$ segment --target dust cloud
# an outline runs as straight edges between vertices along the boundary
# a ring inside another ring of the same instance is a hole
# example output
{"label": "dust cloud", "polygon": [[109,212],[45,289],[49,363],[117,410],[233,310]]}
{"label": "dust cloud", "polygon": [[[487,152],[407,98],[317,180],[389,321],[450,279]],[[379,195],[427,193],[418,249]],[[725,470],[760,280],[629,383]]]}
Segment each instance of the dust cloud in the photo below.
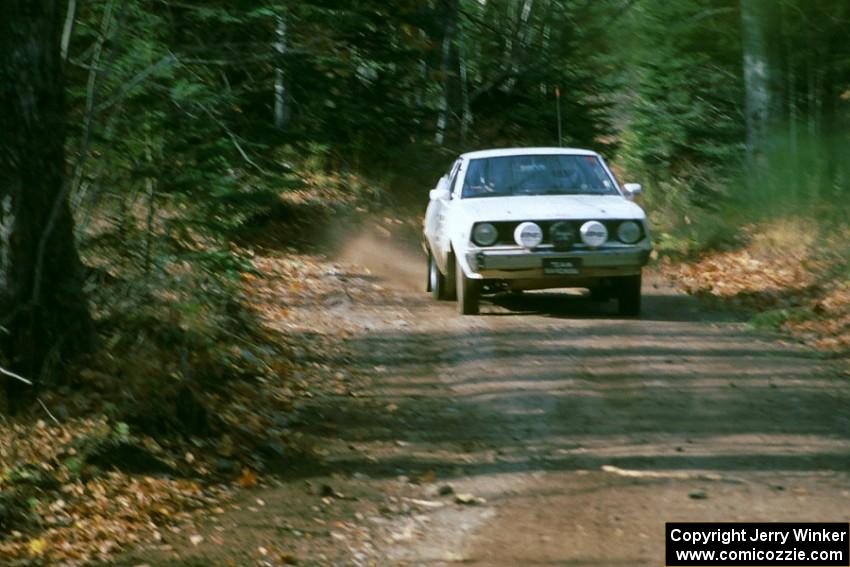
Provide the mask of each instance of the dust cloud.
{"label": "dust cloud", "polygon": [[365,226],[352,238],[343,243],[335,257],[336,261],[367,268],[373,276],[374,275],[393,287],[406,291],[425,293],[427,278],[427,259],[422,249],[410,238],[403,238],[380,225]]}

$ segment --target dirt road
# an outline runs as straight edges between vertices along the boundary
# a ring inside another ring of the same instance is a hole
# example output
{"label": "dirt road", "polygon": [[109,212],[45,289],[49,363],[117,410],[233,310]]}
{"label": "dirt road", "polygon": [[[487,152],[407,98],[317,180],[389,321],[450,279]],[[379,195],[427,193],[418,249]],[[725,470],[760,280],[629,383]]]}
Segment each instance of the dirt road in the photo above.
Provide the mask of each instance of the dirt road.
{"label": "dirt road", "polygon": [[[343,253],[339,295],[327,299],[324,312],[315,319],[315,333],[345,333],[346,339],[333,364],[346,369],[347,391],[306,401],[299,410],[297,434],[321,448],[312,460],[280,465],[287,481],[253,495],[265,508],[231,513],[218,530],[232,537],[224,548],[265,549],[268,565],[297,559],[301,565],[478,565],[663,566],[663,530],[665,521],[847,521],[850,508],[850,389],[811,353],[777,338],[754,333],[732,315],[712,312],[652,275],[645,284],[645,311],[639,320],[618,318],[613,307],[560,292],[497,297],[476,317],[458,317],[451,303],[434,302],[419,288],[425,272],[401,259],[409,254],[372,237]],[[391,291],[363,300],[349,291],[385,285]]]}

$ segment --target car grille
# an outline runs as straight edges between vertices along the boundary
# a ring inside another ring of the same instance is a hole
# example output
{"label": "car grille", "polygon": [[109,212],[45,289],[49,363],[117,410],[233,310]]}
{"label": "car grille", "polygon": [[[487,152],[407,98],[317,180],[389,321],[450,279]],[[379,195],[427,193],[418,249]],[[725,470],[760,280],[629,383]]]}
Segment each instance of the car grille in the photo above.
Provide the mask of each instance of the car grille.
{"label": "car grille", "polygon": [[[584,219],[582,220],[556,220],[532,221],[540,226],[544,234],[543,245],[553,245],[556,249],[565,250],[571,249],[576,245],[583,246],[579,233],[580,226],[589,220],[597,220],[599,219]],[[516,245],[513,235],[516,228],[522,221],[502,221],[489,223],[497,229],[498,234],[497,241],[491,246],[506,245]],[[608,232],[609,240],[617,242],[617,230],[620,223],[633,219],[622,219],[620,220],[599,220],[605,226]],[[643,223],[637,221],[641,228],[641,236],[639,241],[645,237]],[[572,238],[566,238],[567,233],[572,233]]]}

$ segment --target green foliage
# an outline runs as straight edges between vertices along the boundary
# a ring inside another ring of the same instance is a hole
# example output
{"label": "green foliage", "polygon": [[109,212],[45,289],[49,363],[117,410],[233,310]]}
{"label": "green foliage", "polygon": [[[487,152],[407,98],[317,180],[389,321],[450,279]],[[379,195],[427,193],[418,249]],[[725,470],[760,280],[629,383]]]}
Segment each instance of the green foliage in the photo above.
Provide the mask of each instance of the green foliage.
{"label": "green foliage", "polygon": [[762,96],[767,126],[762,138],[750,121],[744,95],[755,86],[746,84],[743,71],[745,58],[754,56],[743,42],[742,1],[679,0],[672,2],[649,0],[640,3],[625,16],[628,69],[625,82],[634,89],[618,103],[624,126],[619,164],[629,175],[645,184],[645,202],[662,234],[661,249],[679,252],[734,246],[734,225],[802,214],[845,225],[849,219],[847,197],[850,156],[842,140],[850,125],[848,47],[837,37],[847,31],[847,3],[830,0],[782,0],[762,3],[751,32],[764,41],[764,61],[758,62],[767,78]]}
{"label": "green foliage", "polygon": [[795,308],[787,308],[775,309],[759,313],[752,318],[749,323],[753,328],[761,330],[774,331],[780,330],[786,323],[803,321],[812,319],[814,316],[808,308],[801,307]]}
{"label": "green foliage", "polygon": [[124,440],[128,439],[130,434],[130,429],[129,425],[123,422],[119,422],[115,424],[115,432],[119,439]]}
{"label": "green foliage", "polygon": [[[232,276],[235,268],[220,259],[229,239],[275,208],[280,192],[300,185],[291,179],[315,177],[317,160],[325,172],[341,171],[349,179],[375,178],[379,183],[353,188],[367,200],[383,197],[374,185],[407,188],[431,182],[449,156],[461,149],[487,146],[556,143],[555,88],[561,88],[565,144],[602,147],[610,130],[606,75],[591,43],[617,8],[613,4],[586,10],[549,2],[518,4],[512,0],[418,2],[396,1],[391,8],[376,0],[309,2],[252,2],[164,3],[155,11],[138,1],[98,0],[82,5],[71,45],[68,88],[71,110],[72,198],[84,249],[103,256],[106,242],[120,242],[122,266],[146,273],[178,261],[210,262]],[[275,124],[276,85],[283,87],[284,125]],[[446,123],[443,143],[436,143],[438,117],[445,109]],[[296,159],[281,159],[281,148],[298,148]],[[199,255],[199,247],[214,250]]]}
{"label": "green foliage", "polygon": [[797,215],[817,218],[820,224],[840,226],[847,226],[850,189],[847,180],[850,175],[850,149],[837,138],[829,138],[824,135],[795,134],[795,140],[792,145],[788,138],[789,132],[772,136],[763,167],[746,170],[735,184],[736,190],[729,195],[729,201],[739,209],[749,211],[755,220]]}
{"label": "green foliage", "polygon": [[557,144],[556,90],[560,92],[564,144],[617,152],[619,170],[643,184],[660,251],[687,255],[707,248],[728,248],[740,244],[740,223],[805,207],[814,215],[845,226],[849,154],[841,141],[850,120],[850,51],[843,40],[849,8],[837,0],[782,0],[769,4],[770,20],[762,22],[776,52],[771,55],[775,125],[763,155],[747,151],[743,27],[739,0],[664,0],[573,2],[499,0],[381,1],[377,0],[160,2],[155,9],[138,0],[97,0],[80,5],[67,68],[71,198],[85,259],[112,287],[89,282],[102,324],[150,325],[158,337],[207,349],[222,337],[215,329],[233,327],[233,305],[242,275],[251,272],[250,252],[232,244],[248,234],[262,233],[266,220],[293,214],[282,195],[297,192],[298,202],[313,207],[332,202],[348,207],[407,201],[421,213],[425,192],[458,151],[492,146]]}
{"label": "green foliage", "polygon": [[741,64],[737,2],[728,1],[686,0],[675,2],[651,0],[642,3],[629,14],[632,65],[631,82],[636,88],[627,103],[630,118],[624,133],[623,164],[630,173],[643,181],[647,186],[646,199],[650,207],[682,214],[692,206],[713,208],[723,193],[723,189],[740,166],[744,155],[743,140]]}

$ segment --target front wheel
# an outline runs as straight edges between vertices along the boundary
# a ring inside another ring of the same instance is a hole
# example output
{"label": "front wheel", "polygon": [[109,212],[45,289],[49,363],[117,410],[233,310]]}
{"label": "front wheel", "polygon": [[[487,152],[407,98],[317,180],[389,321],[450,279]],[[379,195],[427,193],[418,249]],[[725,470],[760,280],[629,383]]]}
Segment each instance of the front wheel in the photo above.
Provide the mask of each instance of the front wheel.
{"label": "front wheel", "polygon": [[433,298],[439,300],[450,300],[454,299],[454,290],[450,283],[454,283],[454,280],[449,278],[441,273],[432,253],[429,252],[428,259],[428,291],[430,291]]}
{"label": "front wheel", "polygon": [[641,273],[633,276],[618,277],[616,281],[616,290],[618,301],[618,311],[620,315],[629,316],[639,316],[641,308],[641,292],[642,280]]}
{"label": "front wheel", "polygon": [[479,307],[481,288],[481,281],[466,277],[460,264],[455,263],[456,285],[458,312],[463,315],[475,315],[479,313]]}

